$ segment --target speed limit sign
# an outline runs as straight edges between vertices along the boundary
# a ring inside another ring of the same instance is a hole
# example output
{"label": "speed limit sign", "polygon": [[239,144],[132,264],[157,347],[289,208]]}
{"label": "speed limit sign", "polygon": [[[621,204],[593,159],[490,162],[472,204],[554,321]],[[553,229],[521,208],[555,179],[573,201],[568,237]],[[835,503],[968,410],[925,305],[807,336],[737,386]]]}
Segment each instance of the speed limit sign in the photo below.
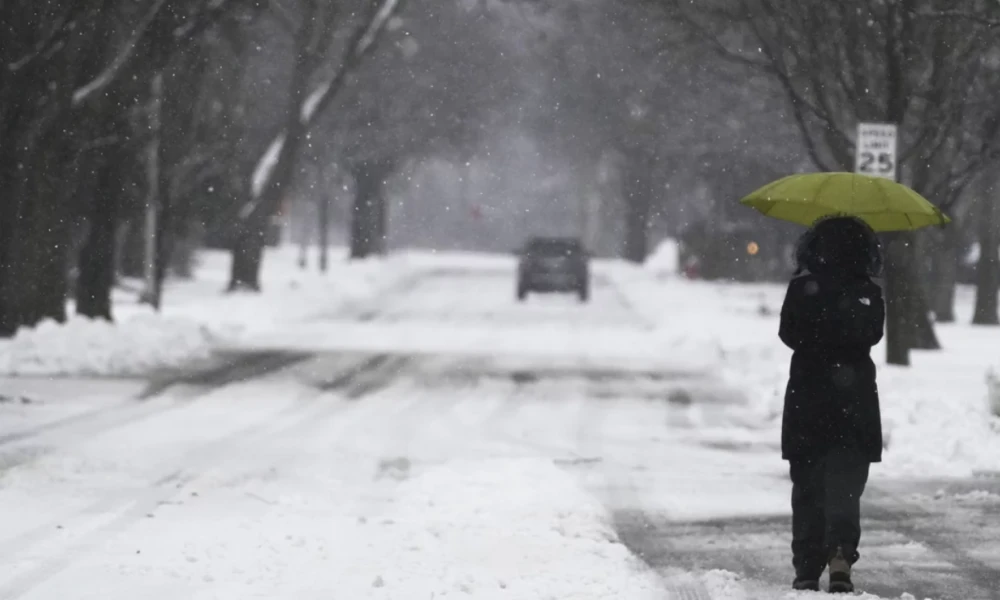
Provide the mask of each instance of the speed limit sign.
{"label": "speed limit sign", "polygon": [[897,169],[897,128],[896,124],[880,123],[859,123],[858,130],[855,159],[855,172],[862,174],[895,180]]}

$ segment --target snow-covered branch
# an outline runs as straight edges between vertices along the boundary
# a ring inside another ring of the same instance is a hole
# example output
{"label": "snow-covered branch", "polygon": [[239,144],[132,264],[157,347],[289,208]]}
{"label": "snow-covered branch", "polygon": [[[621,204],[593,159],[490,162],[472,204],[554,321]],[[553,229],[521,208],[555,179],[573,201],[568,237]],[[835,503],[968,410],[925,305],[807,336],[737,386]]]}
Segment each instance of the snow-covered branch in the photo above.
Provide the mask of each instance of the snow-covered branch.
{"label": "snow-covered branch", "polygon": [[101,91],[112,82],[131,56],[144,34],[166,2],[166,0],[156,0],[154,5],[137,26],[126,45],[109,66],[100,73],[91,81],[74,92],[73,99],[73,104],[78,105],[86,100],[95,93]]}
{"label": "snow-covered branch", "polygon": [[381,31],[398,6],[399,0],[384,0],[380,9],[353,50],[356,56],[360,56],[366,53],[371,47],[378,35]]}
{"label": "snow-covered branch", "polygon": [[195,16],[189,19],[182,25],[176,28],[173,33],[175,38],[184,38],[192,36],[211,22],[211,16],[222,14],[226,9],[231,0],[209,0],[208,4],[202,12]]}
{"label": "snow-covered branch", "polygon": [[332,76],[319,85],[306,99],[303,103],[300,112],[300,119],[303,124],[307,124],[312,121],[320,107],[326,104],[328,97],[336,91],[342,78],[353,63],[357,61],[372,48],[375,41],[399,6],[399,0],[383,0],[381,5],[358,39],[348,50],[348,55],[343,63]]}
{"label": "snow-covered branch", "polygon": [[[268,148],[259,160],[253,173],[251,183],[251,193],[254,200],[259,198],[268,184],[286,141],[286,134],[282,131],[271,143]],[[250,212],[252,212],[254,207],[250,207]]]}
{"label": "snow-covered branch", "polygon": [[309,123],[313,118],[324,97],[331,91],[336,76],[324,82],[315,89],[306,99],[302,106],[300,118],[303,123]]}
{"label": "snow-covered branch", "polygon": [[68,13],[57,19],[47,35],[36,44],[31,52],[7,65],[7,69],[12,73],[20,70],[59,44],[62,37],[77,26],[77,20],[83,11],[82,4],[71,8]]}

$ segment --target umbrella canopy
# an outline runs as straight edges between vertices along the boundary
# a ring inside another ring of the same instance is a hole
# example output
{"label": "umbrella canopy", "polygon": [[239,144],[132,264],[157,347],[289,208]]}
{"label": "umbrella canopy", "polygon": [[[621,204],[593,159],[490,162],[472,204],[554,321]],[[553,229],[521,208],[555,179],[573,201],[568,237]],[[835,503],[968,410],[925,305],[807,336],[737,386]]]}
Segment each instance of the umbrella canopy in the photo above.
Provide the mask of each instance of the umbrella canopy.
{"label": "umbrella canopy", "polygon": [[808,226],[823,218],[838,216],[852,216],[862,219],[876,232],[911,231],[924,227],[949,223],[950,219],[921,195],[906,186],[887,179],[852,173],[833,172],[791,175],[764,186],[742,199],[740,203],[754,208],[767,216]]}

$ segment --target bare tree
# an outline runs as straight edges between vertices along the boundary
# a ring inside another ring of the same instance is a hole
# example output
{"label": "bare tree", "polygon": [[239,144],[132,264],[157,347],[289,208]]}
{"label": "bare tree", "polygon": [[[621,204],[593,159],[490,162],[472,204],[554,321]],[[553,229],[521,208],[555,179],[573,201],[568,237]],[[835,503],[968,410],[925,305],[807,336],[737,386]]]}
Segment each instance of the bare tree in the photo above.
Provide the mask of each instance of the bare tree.
{"label": "bare tree", "polygon": [[[84,314],[110,318],[110,287],[113,280],[114,231],[128,196],[132,194],[128,174],[138,166],[131,160],[141,126],[135,108],[149,92],[149,82],[177,50],[197,38],[219,16],[245,0],[186,0],[182,2],[106,0],[96,2],[30,1],[0,2],[0,27],[6,32],[0,48],[0,162],[0,184],[7,198],[0,208],[0,335],[8,335],[23,325],[31,325],[44,318],[65,319],[70,242],[70,217],[85,216],[88,223],[77,282],[78,310]],[[82,216],[75,208],[81,204],[87,207]]]}
{"label": "bare tree", "polygon": [[[114,259],[117,232],[128,211],[144,199],[152,204],[158,216],[151,240],[155,249],[153,288],[146,291],[149,301],[158,309],[166,266],[170,253],[168,232],[175,224],[174,196],[170,181],[172,170],[187,155],[190,144],[185,133],[196,103],[197,89],[192,90],[183,83],[189,76],[198,81],[205,66],[203,33],[240,6],[238,2],[206,2],[202,0],[190,0],[170,7],[161,2],[134,16],[132,23],[116,33],[118,40],[108,51],[105,70],[75,93],[74,99],[100,139],[112,140],[92,162],[98,180],[88,217],[89,232],[80,256],[80,273],[76,288],[77,312],[88,317],[112,318],[111,293],[115,278]],[[146,180],[134,182],[135,172],[147,172]],[[141,165],[137,165],[133,156],[142,156]]]}
{"label": "bare tree", "polygon": [[[1000,89],[1000,81],[994,63],[998,45],[989,23],[946,15],[949,10],[978,14],[979,3],[857,0],[838,2],[778,0],[721,0],[695,4],[678,0],[660,0],[693,30],[701,34],[721,56],[770,75],[780,83],[813,163],[821,170],[852,171],[855,125],[860,121],[886,121],[901,126],[900,176],[918,190],[947,210],[959,199],[973,177],[984,168],[989,153],[997,142],[996,120],[1000,109],[992,100]],[[910,348],[939,348],[929,316],[929,307],[918,279],[916,260],[919,237],[900,233],[889,238],[886,286],[888,305],[888,359],[891,364],[908,364]]]}
{"label": "bare tree", "polygon": [[337,110],[319,125],[327,156],[335,158],[352,176],[355,194],[351,212],[350,254],[354,259],[387,252],[389,234],[386,183],[410,166],[435,157],[465,163],[470,160],[485,137],[496,130],[503,111],[516,105],[521,93],[515,70],[524,63],[509,55],[509,33],[477,12],[456,2],[445,2],[430,11],[413,4],[414,10],[401,12],[386,35],[384,49],[359,71],[353,85],[343,96]]}
{"label": "bare tree", "polygon": [[[66,191],[74,182],[72,159],[75,139],[64,132],[77,132],[72,115],[74,91],[100,72],[106,40],[105,22],[115,3],[33,2],[25,1],[0,3],[0,29],[6,32],[0,48],[0,140],[0,185],[6,198],[0,205],[0,335],[10,335],[22,325],[31,325],[44,318],[65,320],[66,254],[60,250],[68,238],[68,225],[63,218],[68,199]],[[53,185],[52,173],[63,173],[62,185]]]}
{"label": "bare tree", "polygon": [[[298,21],[294,26],[295,40],[294,62],[288,93],[284,123],[259,158],[247,186],[248,198],[239,215],[238,229],[234,246],[229,290],[247,289],[256,291],[260,289],[259,277],[268,221],[277,211],[294,174],[301,146],[310,130],[327,108],[331,106],[350,76],[373,50],[388,21],[399,8],[400,0],[358,0],[360,7],[354,2],[330,2],[323,0],[301,0]],[[331,56],[338,45],[337,33],[343,34],[345,28],[350,30],[347,40],[342,42],[341,55],[335,59]],[[360,22],[355,18],[351,8],[359,8]]]}
{"label": "bare tree", "polygon": [[[690,211],[693,192],[702,180],[718,181],[720,171],[741,172],[763,155],[781,167],[791,164],[801,150],[795,127],[782,120],[782,94],[764,74],[748,73],[721,61],[704,61],[704,47],[690,42],[684,28],[674,19],[665,17],[656,3],[589,0],[565,3],[524,0],[506,0],[508,29],[535,34],[521,44],[534,53],[536,79],[525,82],[537,90],[538,99],[526,112],[536,136],[578,169],[576,179],[584,180],[611,156],[617,190],[601,203],[615,206],[614,221],[621,221],[618,253],[637,263],[645,259],[653,229],[678,231],[690,214],[708,208],[704,201]],[[722,198],[710,198],[713,210],[724,206]],[[725,217],[719,209],[709,218],[719,222]],[[772,143],[761,144],[760,135],[768,135]],[[752,178],[748,185],[766,183]]]}

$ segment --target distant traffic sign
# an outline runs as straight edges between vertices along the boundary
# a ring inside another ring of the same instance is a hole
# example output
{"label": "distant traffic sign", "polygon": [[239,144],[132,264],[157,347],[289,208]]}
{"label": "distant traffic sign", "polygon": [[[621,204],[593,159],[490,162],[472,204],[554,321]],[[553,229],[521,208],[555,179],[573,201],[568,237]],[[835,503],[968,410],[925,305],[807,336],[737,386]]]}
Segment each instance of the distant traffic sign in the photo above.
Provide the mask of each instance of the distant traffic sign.
{"label": "distant traffic sign", "polygon": [[897,128],[896,124],[880,123],[859,123],[858,128],[857,141],[855,157],[855,172],[862,174],[896,180],[897,166]]}

